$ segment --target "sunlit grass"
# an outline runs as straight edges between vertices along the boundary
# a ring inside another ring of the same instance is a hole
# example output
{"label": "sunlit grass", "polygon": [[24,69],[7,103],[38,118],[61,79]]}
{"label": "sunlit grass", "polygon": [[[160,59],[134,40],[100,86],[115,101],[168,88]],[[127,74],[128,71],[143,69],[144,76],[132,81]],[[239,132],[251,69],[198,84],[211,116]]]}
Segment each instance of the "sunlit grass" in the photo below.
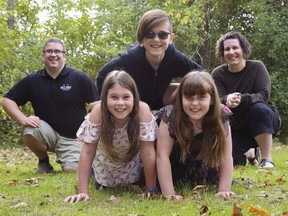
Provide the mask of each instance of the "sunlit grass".
{"label": "sunlit grass", "polygon": [[[251,206],[259,210],[258,215],[284,215],[288,210],[288,185],[287,181],[288,161],[287,157],[288,153],[288,147],[279,146],[274,148],[272,155],[276,166],[274,169],[261,169],[257,167],[250,166],[234,168],[234,181],[232,189],[237,195],[232,199],[225,200],[221,198],[215,198],[216,187],[205,188],[198,191],[192,191],[192,187],[187,185],[177,191],[185,196],[185,200],[178,202],[163,200],[160,196],[155,199],[142,198],[139,193],[123,188],[96,190],[92,181],[90,183],[90,201],[71,204],[63,202],[64,198],[75,193],[75,185],[77,185],[77,174],[73,173],[68,174],[62,172],[59,165],[54,162],[55,156],[51,153],[50,158],[55,170],[53,173],[40,175],[35,173],[37,162],[36,158],[30,151],[25,148],[19,148],[0,151],[0,215],[101,215],[141,216],[144,215],[201,215],[202,209],[207,209],[209,215],[232,215],[234,203],[241,208],[242,215],[252,215],[247,208]],[[117,201],[111,201],[111,196],[117,197]]]}

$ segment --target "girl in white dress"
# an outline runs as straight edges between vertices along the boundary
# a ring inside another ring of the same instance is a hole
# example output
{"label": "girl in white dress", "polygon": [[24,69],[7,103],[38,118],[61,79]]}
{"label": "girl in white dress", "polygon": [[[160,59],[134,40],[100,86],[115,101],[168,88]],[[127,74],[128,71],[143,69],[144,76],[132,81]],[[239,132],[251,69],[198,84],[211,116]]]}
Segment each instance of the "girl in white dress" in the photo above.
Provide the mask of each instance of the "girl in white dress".
{"label": "girl in white dress", "polygon": [[136,183],[140,178],[141,168],[143,164],[145,178],[146,190],[152,193],[156,188],[156,156],[154,144],[158,127],[154,117],[151,112],[149,106],[145,103],[139,100],[139,96],[135,82],[127,72],[115,70],[111,72],[106,78],[104,83],[100,101],[95,103],[92,110],[87,116],[77,132],[78,139],[84,143],[80,154],[78,175],[79,183],[78,194],[68,197],[63,201],[72,203],[83,200],[89,200],[88,187],[89,177],[91,173],[91,166],[93,169],[95,180],[98,184],[108,187],[114,187],[121,184],[127,184]]}

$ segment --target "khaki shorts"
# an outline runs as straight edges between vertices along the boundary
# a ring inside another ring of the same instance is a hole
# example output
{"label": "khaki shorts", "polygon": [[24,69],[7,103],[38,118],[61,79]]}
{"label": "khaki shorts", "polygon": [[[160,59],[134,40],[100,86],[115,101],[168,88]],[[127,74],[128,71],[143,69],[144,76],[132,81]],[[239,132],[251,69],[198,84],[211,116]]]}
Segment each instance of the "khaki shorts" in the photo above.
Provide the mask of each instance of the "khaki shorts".
{"label": "khaki shorts", "polygon": [[42,120],[40,120],[41,122],[41,127],[39,128],[25,127],[23,130],[23,135],[27,135],[28,134],[32,136],[44,145],[48,146],[47,147],[47,151],[56,153],[57,158],[56,162],[60,164],[62,168],[67,166],[72,167],[78,167],[78,163],[82,144],[81,142],[74,139],[69,138],[61,136],[52,128],[49,124]]}

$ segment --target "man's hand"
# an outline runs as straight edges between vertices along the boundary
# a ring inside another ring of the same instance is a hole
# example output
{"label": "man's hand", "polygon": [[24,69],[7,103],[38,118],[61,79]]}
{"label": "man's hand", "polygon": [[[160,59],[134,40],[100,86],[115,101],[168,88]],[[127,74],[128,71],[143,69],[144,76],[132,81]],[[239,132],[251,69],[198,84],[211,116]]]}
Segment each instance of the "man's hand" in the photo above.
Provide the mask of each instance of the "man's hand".
{"label": "man's hand", "polygon": [[26,120],[25,118],[23,126],[27,126],[35,128],[40,128],[40,118],[36,116],[28,116],[30,117],[26,117]]}

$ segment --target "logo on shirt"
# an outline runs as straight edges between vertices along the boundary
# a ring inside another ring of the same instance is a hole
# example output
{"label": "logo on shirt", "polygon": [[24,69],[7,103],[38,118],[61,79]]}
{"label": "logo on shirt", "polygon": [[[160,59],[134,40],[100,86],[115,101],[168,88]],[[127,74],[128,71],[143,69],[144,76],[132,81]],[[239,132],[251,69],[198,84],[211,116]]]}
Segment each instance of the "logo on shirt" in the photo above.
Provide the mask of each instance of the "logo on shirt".
{"label": "logo on shirt", "polygon": [[59,88],[63,91],[70,91],[71,89],[73,87],[68,84],[61,84],[63,85]]}

